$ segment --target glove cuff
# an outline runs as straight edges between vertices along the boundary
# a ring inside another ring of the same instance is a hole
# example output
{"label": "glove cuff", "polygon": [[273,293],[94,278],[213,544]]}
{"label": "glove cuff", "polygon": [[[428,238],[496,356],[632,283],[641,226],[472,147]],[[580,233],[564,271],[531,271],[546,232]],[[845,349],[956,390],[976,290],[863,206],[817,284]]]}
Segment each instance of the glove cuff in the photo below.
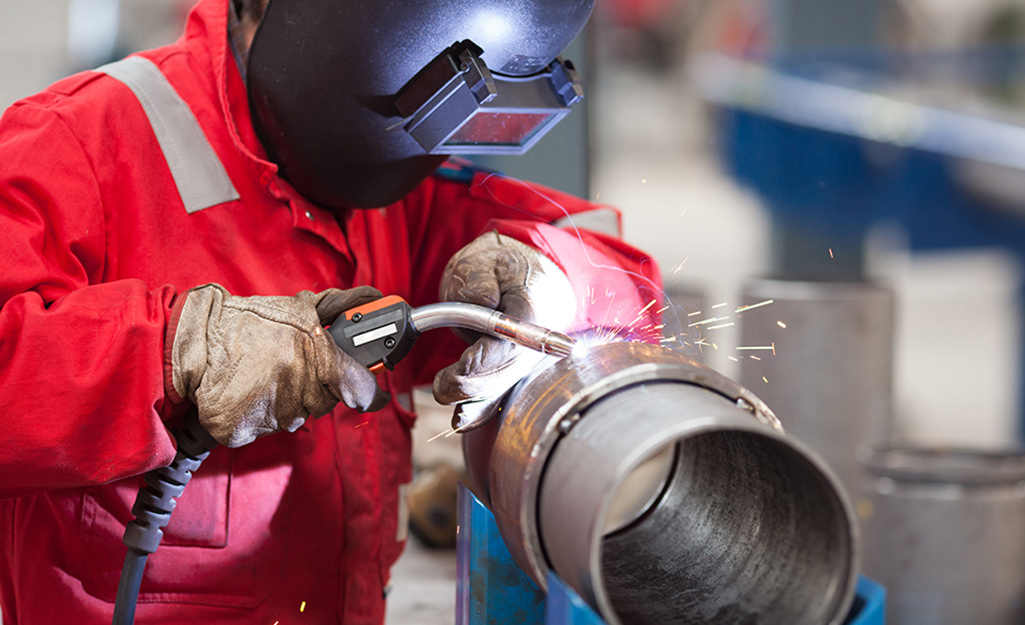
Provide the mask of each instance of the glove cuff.
{"label": "glove cuff", "polygon": [[217,284],[207,284],[193,289],[176,297],[166,331],[165,348],[165,391],[172,400],[179,402],[192,398],[207,367],[207,331],[211,317],[220,309],[228,292]]}
{"label": "glove cuff", "polygon": [[183,402],[184,398],[177,390],[174,385],[173,360],[173,348],[182,311],[189,294],[189,292],[177,294],[172,303],[170,314],[166,321],[163,354],[163,384],[166,397],[173,403],[178,404]]}

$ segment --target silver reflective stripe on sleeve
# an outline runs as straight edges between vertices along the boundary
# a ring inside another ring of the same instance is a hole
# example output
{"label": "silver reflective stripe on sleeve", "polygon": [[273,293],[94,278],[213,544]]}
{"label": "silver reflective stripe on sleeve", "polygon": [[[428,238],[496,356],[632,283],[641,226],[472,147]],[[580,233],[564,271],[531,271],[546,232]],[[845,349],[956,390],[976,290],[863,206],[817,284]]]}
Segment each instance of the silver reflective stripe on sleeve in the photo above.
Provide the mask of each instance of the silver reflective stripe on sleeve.
{"label": "silver reflective stripe on sleeve", "polygon": [[186,210],[190,214],[218,204],[239,199],[239,195],[189,107],[162,73],[150,60],[135,56],[100,67],[96,71],[104,73],[126,85],[135,95],[146,113],[173,177]]}
{"label": "silver reflective stripe on sleeve", "polygon": [[622,237],[618,212],[609,208],[597,208],[588,211],[577,213],[561,218],[552,224],[558,227],[571,231],[575,228],[580,228],[616,237]]}

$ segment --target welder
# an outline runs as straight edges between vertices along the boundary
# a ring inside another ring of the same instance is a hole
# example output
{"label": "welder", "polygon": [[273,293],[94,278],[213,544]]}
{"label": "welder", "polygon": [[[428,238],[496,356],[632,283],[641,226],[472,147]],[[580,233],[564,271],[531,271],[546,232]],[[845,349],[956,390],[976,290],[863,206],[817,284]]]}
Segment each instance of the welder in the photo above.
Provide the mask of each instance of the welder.
{"label": "welder", "polygon": [[324,327],[349,308],[392,293],[417,306],[443,300],[474,302],[569,334],[637,315],[654,296],[658,272],[649,258],[612,236],[575,227],[572,216],[598,209],[586,201],[447,160],[450,153],[524,150],[581,95],[572,65],[556,58],[589,17],[592,0],[478,1],[202,0],[193,8],[178,42],[67,78],[9,108],[0,121],[0,600],[3,624],[110,623],[124,548],[121,539],[143,473],[171,462],[176,448],[168,428],[192,413],[220,444],[193,477],[144,572],[136,623],[381,623],[391,567],[405,544],[405,489],[410,480],[411,388],[433,381],[435,396],[468,422],[492,413],[503,394],[543,357],[500,339],[473,336],[470,346],[448,331],[426,334],[396,368],[376,376],[337,348]]}

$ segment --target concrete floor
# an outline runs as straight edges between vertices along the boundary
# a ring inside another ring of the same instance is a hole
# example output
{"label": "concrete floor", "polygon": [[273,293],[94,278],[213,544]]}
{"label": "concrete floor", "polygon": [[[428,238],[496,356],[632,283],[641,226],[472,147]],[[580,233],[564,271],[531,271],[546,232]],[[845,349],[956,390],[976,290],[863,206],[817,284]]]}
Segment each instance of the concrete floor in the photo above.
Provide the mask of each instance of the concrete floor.
{"label": "concrete floor", "polygon": [[411,538],[403,555],[392,571],[392,588],[388,599],[386,619],[386,625],[451,625],[455,624],[456,563],[454,550],[433,550],[425,547],[415,539]]}

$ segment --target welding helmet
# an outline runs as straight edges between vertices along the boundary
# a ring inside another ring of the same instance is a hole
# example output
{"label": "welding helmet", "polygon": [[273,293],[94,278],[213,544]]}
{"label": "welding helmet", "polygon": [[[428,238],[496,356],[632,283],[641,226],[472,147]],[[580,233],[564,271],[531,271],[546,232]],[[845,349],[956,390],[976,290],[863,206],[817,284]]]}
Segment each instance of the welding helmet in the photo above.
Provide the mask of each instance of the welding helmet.
{"label": "welding helmet", "polygon": [[483,153],[516,154],[526,151],[583,96],[578,73],[558,55],[583,28],[595,0],[269,0],[250,48],[247,71],[247,89],[256,132],[284,178],[310,200],[335,209],[381,207],[402,198],[435,170],[448,155]]}

